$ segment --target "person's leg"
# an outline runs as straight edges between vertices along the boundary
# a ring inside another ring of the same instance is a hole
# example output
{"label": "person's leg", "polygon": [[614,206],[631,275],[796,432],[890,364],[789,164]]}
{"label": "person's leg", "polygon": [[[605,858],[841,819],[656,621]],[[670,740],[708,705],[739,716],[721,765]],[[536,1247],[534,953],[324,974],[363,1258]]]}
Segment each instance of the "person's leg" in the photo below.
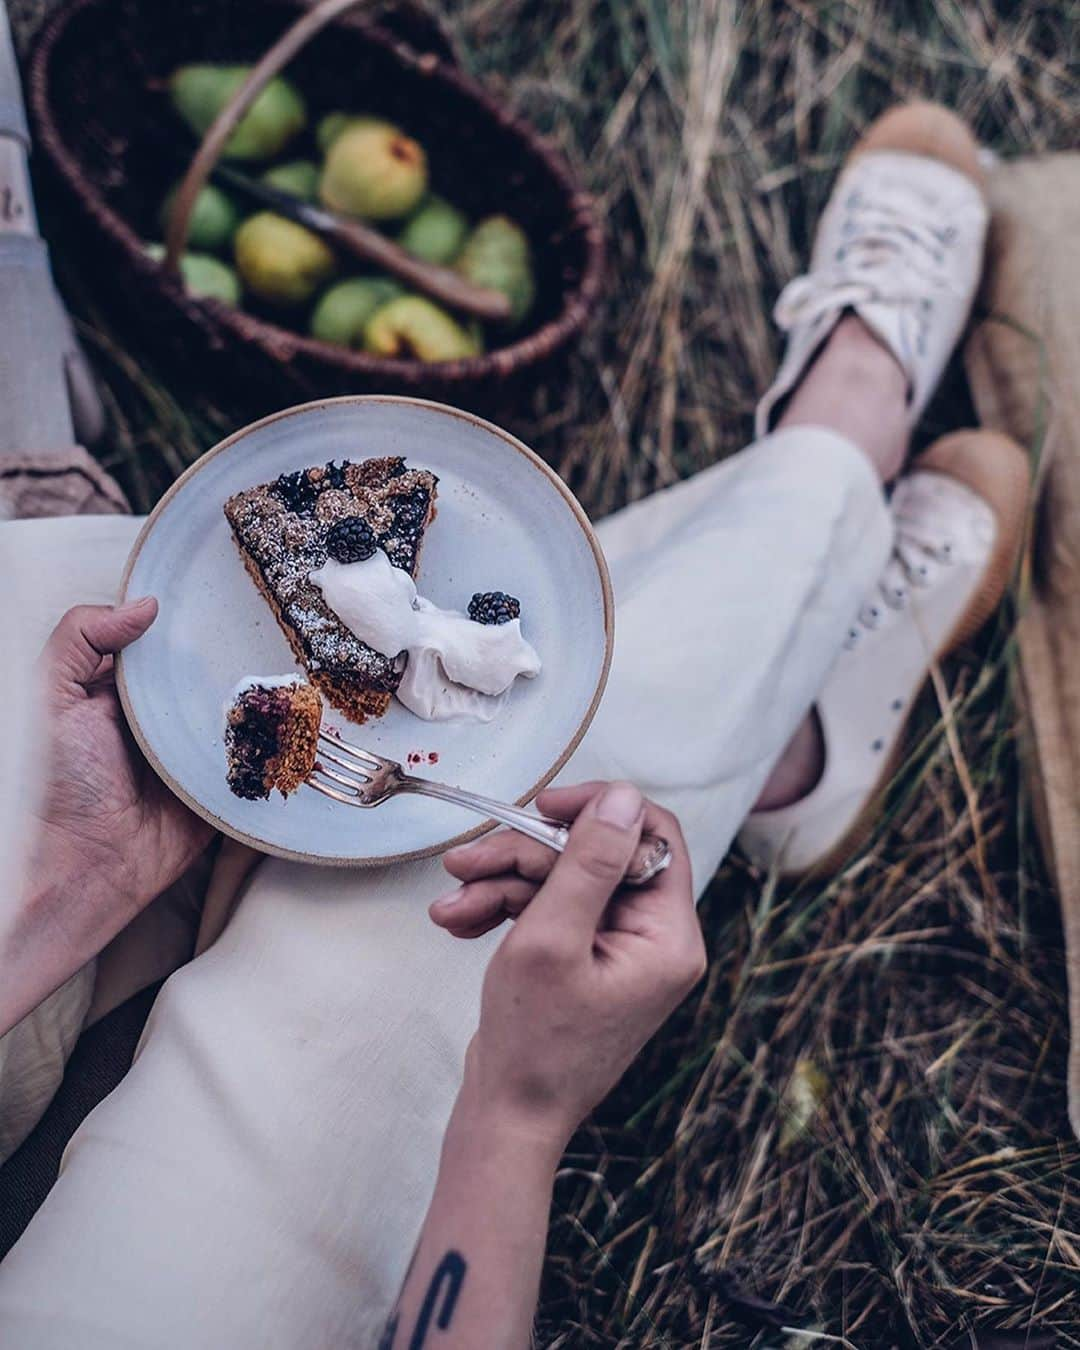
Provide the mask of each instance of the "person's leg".
{"label": "person's leg", "polygon": [[[4,190],[0,220],[0,304],[5,322],[0,333],[0,470],[10,472],[32,454],[39,468],[55,469],[59,460],[94,473],[92,461],[75,446],[77,430],[84,436],[100,433],[101,409],[76,347],[70,325],[54,288],[46,245],[38,234],[27,163],[30,142],[6,9],[0,5],[0,180]],[[82,415],[76,428],[70,394],[77,390]]]}
{"label": "person's leg", "polygon": [[[476,1017],[482,973],[498,934],[463,947],[429,924],[425,905],[448,884],[435,861],[355,877],[271,861],[263,865],[218,944],[168,981],[130,1076],[78,1131],[57,1186],[0,1273],[0,1332],[29,1350],[78,1340],[82,1346],[373,1344],[399,1283],[431,1189],[440,1141]],[[855,608],[879,571],[892,539],[877,471],[847,437],[823,427],[787,427],[734,459],[607,522],[601,531],[612,565],[619,608],[616,652],[608,696],[566,776],[630,776],[681,816],[703,888],[824,679]]]}
{"label": "person's leg", "polygon": [[[907,378],[893,355],[854,313],[840,321],[803,381],[796,387],[778,423],[779,427],[829,426],[848,437],[870,457],[883,484],[890,484],[900,472],[907,456],[910,433],[907,410]],[[819,779],[824,763],[824,747],[818,717],[812,710],[800,723],[754,806],[760,811],[785,806],[806,794]],[[867,398],[867,391],[874,391],[876,398]]]}
{"label": "person's leg", "polygon": [[[830,424],[861,446],[873,459],[884,483],[890,483],[903,470],[912,424],[929,397],[966,319],[979,269],[986,218],[983,177],[976,142],[961,119],[934,104],[914,104],[892,110],[877,120],[856,146],[817,231],[811,274],[793,281],[778,303],[777,316],[790,333],[784,364],[758,410],[759,428],[779,411],[779,426]],[[816,708],[800,723],[755,806],[759,812],[771,812],[798,802],[815,787],[825,766],[825,744]],[[867,387],[883,391],[880,404],[859,395]],[[834,323],[825,348],[814,351]],[[866,166],[866,155],[877,155],[875,166]]]}
{"label": "person's leg", "polygon": [[616,648],[611,680],[593,726],[559,781],[619,777],[631,779],[683,820],[699,891],[704,890],[832,664],[850,618],[889,555],[891,529],[874,463],[846,438],[823,426],[779,429],[744,452],[674,488],[633,505],[601,524],[599,529],[616,593]]}
{"label": "person's leg", "polygon": [[[396,1292],[433,1183],[439,1145],[477,1013],[482,973],[499,937],[459,945],[431,924],[425,908],[449,883],[437,861],[356,876],[267,861],[217,944],[165,984],[131,1074],[82,1126],[69,1148],[59,1182],[0,1272],[0,1331],[29,1350],[78,1333],[81,1345],[371,1344]],[[842,437],[821,428],[779,431],[749,451],[601,526],[616,583],[618,638],[610,686],[599,716],[564,777],[626,775],[681,814],[690,840],[699,887],[703,888],[825,672],[851,615],[889,550],[890,532],[879,483],[869,459]]]}
{"label": "person's leg", "polygon": [[969,641],[997,611],[1014,573],[1026,530],[1032,470],[1025,450],[1008,438],[989,430],[966,430],[943,437],[922,453],[900,479],[889,503],[895,526],[895,545],[889,565],[853,621],[842,648],[816,698],[813,712],[796,733],[739,833],[740,847],[759,867],[786,878],[828,877],[863,849],[881,822],[883,799],[902,756],[910,715],[936,664]]}
{"label": "person's leg", "polygon": [[[92,962],[0,1039],[0,1162],[26,1138],[60,1084],[68,1057],[81,1030],[137,991],[167,975],[191,955],[199,919],[199,904],[206,882],[205,869],[195,869],[152,904]],[[73,603],[109,603],[115,598],[117,579],[142,522],[128,515],[107,514],[0,522],[0,573],[8,579],[1,603],[4,631],[16,635],[20,652],[11,654],[14,665],[30,665],[56,622]],[[11,778],[19,784],[18,800],[3,807],[7,819],[16,819],[33,798],[32,773],[41,746],[27,745],[30,762]],[[20,733],[25,716],[9,699],[0,711],[5,745],[10,748]],[[26,594],[19,600],[20,582],[26,582]]]}
{"label": "person's leg", "polygon": [[[54,621],[47,594],[49,576],[66,595],[75,583],[83,600],[114,598],[115,570],[107,543],[102,553],[93,525],[71,542],[77,551],[58,556],[44,574],[31,570],[14,520],[93,515],[114,522],[131,511],[121,488],[75,440],[78,434],[89,444],[102,434],[102,406],[53,283],[46,244],[38,235],[27,162],[30,143],[5,7],[0,5],[0,308],[5,322],[0,330],[0,523],[4,581],[0,618],[9,644],[2,733],[9,747],[21,736],[28,738],[34,710],[26,677],[40,644],[42,618]],[[0,1163],[25,1136],[59,1086],[68,1055],[92,1007],[92,997],[106,1010],[110,990],[95,989],[95,964],[91,963],[0,1040]],[[141,916],[137,932],[148,939],[135,948],[126,934],[125,977],[111,984],[112,996],[142,987],[176,966],[186,927],[194,932],[190,901],[177,922],[174,915],[193,887],[180,887]],[[2,866],[14,856],[32,798],[32,780],[20,775],[16,797],[9,800],[0,786],[0,834],[13,831],[16,847],[0,836],[0,889],[7,895],[17,884]],[[126,550],[131,539],[130,522],[117,525]],[[166,947],[171,964],[161,964]]]}
{"label": "person's leg", "polygon": [[[889,503],[897,537],[890,565],[860,610],[809,715],[796,731],[739,835],[742,848],[760,866],[789,878],[834,873],[866,842],[878,822],[883,795],[902,753],[908,719],[935,663],[966,642],[996,610],[1007,587],[1024,537],[1031,470],[1021,446],[988,432],[957,432],[935,443],[903,474]],[[759,406],[759,425],[783,408],[783,418],[815,421],[829,405],[804,377],[824,334],[862,321],[903,373],[911,423],[924,407],[967,317],[988,216],[983,169],[975,140],[961,121],[942,109],[924,104],[894,110],[877,121],[853,152],[818,228],[810,273],[789,283],[776,305],[776,317],[789,336],[778,378]],[[891,467],[902,461],[903,444],[885,424],[881,444]],[[868,443],[875,427],[847,430]]]}
{"label": "person's leg", "polygon": [[890,484],[902,470],[907,455],[910,436],[907,377],[892,353],[856,314],[849,314],[840,320],[799,385],[795,388],[776,424],[781,428],[825,426],[846,437],[868,456],[883,484]]}
{"label": "person's leg", "polygon": [[[38,235],[27,166],[29,142],[6,11],[0,8],[0,286],[0,520],[88,511],[125,512],[129,509],[118,487],[76,443],[67,385],[71,332],[53,286],[46,245]],[[55,1091],[88,1009],[94,984],[93,966],[80,971],[21,1024],[0,1038],[0,1162],[23,1139]],[[37,597],[31,594],[25,564],[9,537],[1,554],[4,564],[3,628],[8,642],[21,650],[8,652],[4,720],[11,719],[2,729],[8,743],[29,736],[33,707],[25,677],[30,662],[20,662],[26,635],[22,616],[5,612],[22,598],[20,608],[31,614]],[[0,792],[0,886],[6,892],[18,883],[5,867],[17,853],[23,815],[32,799],[32,783],[11,779]]]}

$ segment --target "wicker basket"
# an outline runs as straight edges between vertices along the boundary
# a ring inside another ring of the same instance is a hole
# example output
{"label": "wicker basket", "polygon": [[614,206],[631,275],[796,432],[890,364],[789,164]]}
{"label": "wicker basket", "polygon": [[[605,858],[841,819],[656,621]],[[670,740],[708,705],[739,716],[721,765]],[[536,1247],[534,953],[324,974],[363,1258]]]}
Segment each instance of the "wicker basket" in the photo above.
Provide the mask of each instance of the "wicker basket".
{"label": "wicker basket", "polygon": [[535,132],[510,115],[456,66],[440,31],[405,4],[376,22],[350,13],[313,38],[287,69],[308,99],[312,120],[335,108],[375,109],[415,135],[428,150],[434,185],[474,217],[503,209],[522,222],[534,246],[539,298],[528,328],[480,358],[434,364],[378,358],[312,340],[280,326],[271,316],[188,298],[179,281],[145,255],[143,240],[161,236],[156,214],[167,188],[186,168],[181,136],[163,90],[163,81],[178,64],[208,60],[255,61],[308,7],[303,0],[187,0],[181,5],[159,5],[140,0],[69,0],[46,25],[31,59],[27,91],[38,147],[80,215],[88,249],[116,281],[112,289],[154,349],[258,413],[302,399],[348,392],[382,391],[421,394],[489,413],[509,409],[524,387],[551,375],[553,366],[579,336],[598,298],[603,264],[603,236],[591,200],[575,183],[565,163]]}

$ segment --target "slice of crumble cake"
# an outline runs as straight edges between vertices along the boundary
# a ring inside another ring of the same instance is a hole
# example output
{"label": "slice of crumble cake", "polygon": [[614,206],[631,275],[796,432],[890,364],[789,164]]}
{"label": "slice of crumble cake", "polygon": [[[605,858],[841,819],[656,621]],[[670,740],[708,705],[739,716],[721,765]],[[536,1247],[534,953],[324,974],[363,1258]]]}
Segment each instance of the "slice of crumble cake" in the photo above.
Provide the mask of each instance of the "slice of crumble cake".
{"label": "slice of crumble cake", "polygon": [[360,560],[376,547],[384,549],[392,564],[416,576],[425,531],[435,514],[437,478],[426,470],[408,468],[403,458],[391,457],[310,467],[237,493],[226,501],[224,510],[247,570],[270,605],[297,659],[330,704],[356,723],[385,714],[402,675],[394,656],[380,654],[360,641],[336,616],[308,577],[331,557],[342,563]]}

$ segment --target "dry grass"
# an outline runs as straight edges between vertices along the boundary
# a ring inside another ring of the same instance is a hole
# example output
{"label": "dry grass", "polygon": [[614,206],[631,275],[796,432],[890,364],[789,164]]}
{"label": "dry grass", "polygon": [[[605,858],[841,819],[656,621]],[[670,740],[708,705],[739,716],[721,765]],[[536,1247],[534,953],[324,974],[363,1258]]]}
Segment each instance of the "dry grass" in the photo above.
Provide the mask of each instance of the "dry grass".
{"label": "dry grass", "polygon": [[[941,687],[956,730],[950,745],[937,705],[924,708],[917,741],[872,845],[829,886],[784,891],[733,857],[702,908],[713,958],[708,981],[652,1046],[594,1123],[578,1135],[558,1182],[538,1341],[547,1347],[1004,1347],[1080,1346],[1080,1154],[1064,1119],[1065,1006],[1062,944],[1055,903],[1035,853],[1016,754],[1010,614],[990,638],[945,670]],[[969,118],[986,141],[1005,153],[1069,147],[1077,130],[1078,6],[1009,0],[758,0],[465,0],[447,6],[468,63],[560,142],[600,198],[611,229],[613,287],[603,316],[566,385],[539,393],[515,427],[564,472],[597,514],[694,471],[741,446],[777,353],[767,314],[779,287],[795,272],[841,156],[870,118],[898,98],[939,96]],[[110,390],[115,468],[143,506],[233,418],[140,364],[103,315],[107,296],[69,266],[60,269]],[[930,413],[924,435],[965,423],[971,415],[962,379],[952,376]]]}

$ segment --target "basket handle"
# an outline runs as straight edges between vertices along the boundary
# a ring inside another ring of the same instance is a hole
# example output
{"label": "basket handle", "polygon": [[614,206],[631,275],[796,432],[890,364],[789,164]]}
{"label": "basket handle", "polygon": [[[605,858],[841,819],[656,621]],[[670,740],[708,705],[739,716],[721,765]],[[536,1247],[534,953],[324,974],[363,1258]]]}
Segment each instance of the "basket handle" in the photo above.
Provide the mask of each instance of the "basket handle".
{"label": "basket handle", "polygon": [[[321,0],[284,32],[254,66],[244,82],[222,109],[204,137],[178,189],[166,229],[164,268],[178,276],[181,258],[188,236],[191,216],[196,200],[236,126],[266,85],[321,30],[346,11],[371,0]],[[484,318],[507,318],[510,304],[504,294],[480,287],[443,267],[437,267],[413,256],[385,236],[357,220],[341,220],[326,234],[355,254],[380,265],[431,296]]]}
{"label": "basket handle", "polygon": [[183,179],[170,214],[166,233],[164,267],[175,275],[179,273],[180,259],[187,241],[191,216],[195,202],[235,128],[266,85],[319,31],[348,10],[369,0],[322,0],[302,16],[266,52],[253,67],[248,77],[223,108],[208,130]]}

